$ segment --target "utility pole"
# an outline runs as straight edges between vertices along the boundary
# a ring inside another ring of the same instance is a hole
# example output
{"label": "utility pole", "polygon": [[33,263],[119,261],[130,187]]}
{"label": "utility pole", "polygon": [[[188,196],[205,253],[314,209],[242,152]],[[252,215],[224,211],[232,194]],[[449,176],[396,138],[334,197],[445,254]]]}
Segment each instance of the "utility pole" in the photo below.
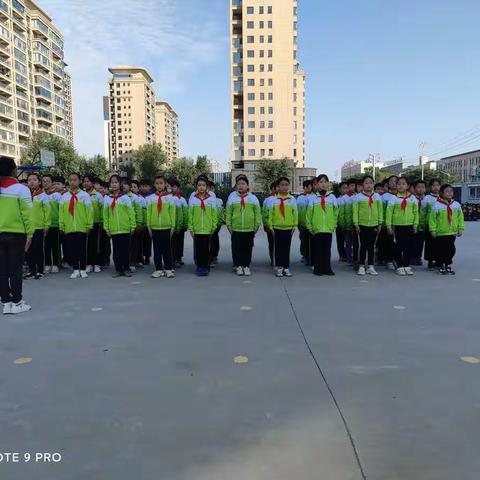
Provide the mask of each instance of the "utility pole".
{"label": "utility pole", "polygon": [[421,172],[421,179],[424,180],[424,152],[427,145],[427,143],[426,141],[422,141],[419,145],[420,154]]}

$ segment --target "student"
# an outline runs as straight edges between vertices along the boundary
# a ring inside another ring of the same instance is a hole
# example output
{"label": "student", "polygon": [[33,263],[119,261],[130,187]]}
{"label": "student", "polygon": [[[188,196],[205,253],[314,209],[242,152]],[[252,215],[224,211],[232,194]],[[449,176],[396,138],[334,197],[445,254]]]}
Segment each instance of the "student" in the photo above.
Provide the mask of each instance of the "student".
{"label": "student", "polygon": [[192,236],[194,244],[194,256],[197,269],[196,270],[197,276],[208,276],[210,264],[210,239],[218,225],[218,212],[216,198],[207,191],[208,187],[208,178],[202,175],[198,177],[195,183],[196,191],[190,198],[189,203],[189,230]]}
{"label": "student", "polygon": [[332,237],[337,227],[338,219],[338,206],[336,197],[332,192],[328,192],[330,186],[328,176],[323,174],[317,177],[317,184],[318,194],[310,198],[307,208],[306,217],[306,226],[313,238],[314,251],[313,266],[313,274],[317,276],[325,275],[330,276],[335,275],[331,267],[331,251]]}
{"label": "student", "polygon": [[180,267],[184,265],[183,259],[184,253],[184,245],[185,233],[188,228],[188,203],[181,193],[181,186],[178,180],[172,178],[169,182],[172,190],[172,194],[176,202],[176,224],[175,231],[172,237],[172,254],[174,267]]}
{"label": "student", "polygon": [[429,230],[436,243],[437,258],[440,265],[439,273],[443,275],[456,275],[452,268],[453,260],[456,252],[455,243],[456,237],[462,237],[464,230],[464,215],[460,204],[453,199],[454,193],[453,186],[446,184],[440,188],[440,196],[431,209],[429,217]]}
{"label": "student", "polygon": [[255,236],[259,229],[262,221],[262,215],[259,202],[256,196],[249,192],[249,181],[246,176],[241,175],[236,178],[236,190],[229,196],[226,207],[226,224],[231,236],[232,255],[234,267],[238,276],[251,276],[252,249],[253,250]]}
{"label": "student", "polygon": [[223,200],[216,196],[216,187],[215,182],[209,181],[209,194],[215,196],[216,200],[217,210],[218,225],[216,229],[211,238],[210,244],[211,252],[211,265],[212,267],[218,264],[218,258],[220,247],[219,233],[223,224],[224,212]]}
{"label": "student", "polygon": [[357,268],[358,264],[359,242],[357,233],[353,226],[353,198],[357,190],[357,180],[353,178],[347,181],[347,191],[341,198],[339,216],[339,220],[343,231],[345,242],[346,257],[349,264]]}
{"label": "student", "polygon": [[312,180],[307,180],[303,182],[303,193],[298,196],[296,200],[297,200],[298,215],[300,244],[300,251],[302,259],[302,263],[306,263],[310,257],[308,235],[309,233],[305,225],[305,218],[308,199],[309,196],[312,192]]}
{"label": "student", "polygon": [[108,189],[109,185],[107,182],[99,181],[95,184],[95,188],[102,197],[102,223],[100,227],[99,251],[100,267],[107,267],[110,265],[111,249],[111,244],[110,239],[107,234],[103,226],[103,206],[105,197],[108,193]]}
{"label": "student", "polygon": [[348,187],[347,182],[341,182],[339,185],[339,195],[337,199],[338,213],[339,211],[336,233],[336,237],[337,249],[339,257],[339,262],[347,262],[347,255],[345,247],[345,237],[343,228],[341,224],[341,217],[340,212],[342,212],[343,204],[343,196],[347,193]]}
{"label": "student", "polygon": [[80,177],[78,173],[73,173],[68,176],[69,186],[69,190],[62,195],[59,210],[59,225],[60,229],[65,235],[65,245],[67,254],[68,262],[73,268],[73,272],[70,277],[71,279],[88,278],[86,270],[87,252],[87,234],[93,227],[93,207],[89,194],[80,189]]}
{"label": "student", "polygon": [[383,195],[384,191],[385,192],[384,188],[384,184],[382,183],[376,183],[374,187],[375,194],[376,193],[380,195]]}
{"label": "student", "polygon": [[28,252],[35,229],[33,214],[33,204],[30,190],[25,186],[19,183],[16,178],[16,165],[13,159],[1,156],[0,161],[0,287],[0,295],[4,314],[18,314],[30,311],[32,307],[24,302],[22,295],[23,280],[22,275],[25,252]]}
{"label": "student", "polygon": [[295,198],[289,193],[290,187],[290,180],[286,177],[281,177],[277,182],[278,193],[269,203],[267,215],[267,227],[274,232],[274,249],[276,277],[291,277],[290,266],[290,255],[292,236],[298,224],[298,212]]}
{"label": "student", "polygon": [[[385,265],[388,270],[396,271],[395,259],[396,255],[396,250],[394,237],[388,234],[387,228],[385,226],[380,235],[380,242],[383,248],[382,251],[382,257],[384,260]],[[388,178],[384,187],[386,192],[382,196],[384,214],[384,218],[386,221],[386,214],[388,203],[396,198],[397,192],[397,186],[398,176],[394,175]]]}
{"label": "student", "polygon": [[427,228],[427,209],[428,205],[425,201],[426,183],[422,180],[417,180],[413,185],[414,194],[417,200],[419,213],[419,224],[417,232],[415,235],[415,240],[413,248],[413,265],[418,266],[423,266],[422,258],[425,240],[425,232]]}
{"label": "student", "polygon": [[112,240],[113,259],[116,272],[112,277],[115,278],[132,276],[129,268],[130,262],[130,241],[131,235],[136,227],[136,220],[134,208],[132,202],[127,194],[121,191],[121,178],[117,175],[112,175],[109,182],[110,190],[110,195],[105,196],[103,210],[103,225],[107,234]]}
{"label": "student", "polygon": [[31,192],[33,205],[33,217],[35,230],[33,236],[31,245],[27,254],[28,273],[25,278],[37,280],[43,278],[44,272],[44,241],[51,224],[51,213],[49,199],[48,195],[44,191],[41,186],[41,180],[39,175],[35,173],[30,173],[27,178],[28,186]]}
{"label": "student", "polygon": [[100,273],[101,271],[100,265],[101,261],[100,254],[100,238],[103,220],[103,209],[104,197],[93,187],[98,182],[96,178],[90,175],[85,175],[83,179],[83,190],[90,195],[93,211],[93,227],[88,234],[87,243],[87,273]]}
{"label": "student", "polygon": [[166,190],[167,182],[166,178],[162,175],[155,177],[154,182],[155,193],[146,198],[147,211],[146,222],[153,241],[153,248],[155,268],[151,278],[158,278],[163,277],[172,278],[175,276],[173,270],[172,247],[171,239],[176,227],[177,203],[174,197]]}
{"label": "student", "polygon": [[359,235],[360,241],[359,266],[357,274],[363,276],[367,273],[374,276],[378,275],[374,267],[375,257],[375,248],[377,237],[381,231],[383,220],[383,204],[381,196],[373,191],[374,187],[374,180],[372,176],[368,175],[363,178],[362,189],[362,193],[358,193],[353,200],[353,224]]}
{"label": "student", "polygon": [[[142,231],[142,247],[141,256],[142,262],[144,266],[149,265],[152,251],[152,240],[148,228],[144,228]],[[139,194],[144,200],[152,194],[152,188],[151,181],[146,179],[142,179],[139,183]],[[145,201],[144,214],[144,224],[146,224],[146,203]]]}
{"label": "student", "polygon": [[386,214],[386,224],[389,235],[395,238],[396,259],[397,267],[396,273],[401,276],[410,275],[415,275],[410,266],[410,262],[412,254],[412,247],[414,240],[414,236],[417,230],[419,220],[417,199],[409,192],[409,183],[406,178],[400,177],[397,183],[397,195],[391,198],[388,202]]}
{"label": "student", "polygon": [[143,267],[143,263],[141,261],[142,257],[140,237],[139,236],[145,222],[145,212],[146,204],[142,196],[137,195],[132,192],[132,181],[128,179],[124,178],[121,181],[122,190],[130,199],[134,208],[136,223],[136,228],[134,233],[130,242],[130,271],[135,272],[137,267]]}
{"label": "student", "polygon": [[60,253],[59,219],[59,208],[61,197],[59,190],[59,185],[49,173],[42,176],[42,184],[44,191],[48,196],[49,201],[51,222],[47,233],[45,237],[44,247],[45,265],[45,273],[59,273],[59,268],[61,264]]}
{"label": "student", "polygon": [[[439,193],[441,188],[441,181],[437,178],[432,178],[429,183],[429,188],[430,192],[427,196],[426,194],[424,202],[426,207],[426,217],[425,219],[427,227],[429,226],[429,217],[431,212],[439,197]],[[425,236],[425,252],[424,257],[427,262],[427,267],[430,271],[436,267],[436,238],[432,237],[428,227]]]}
{"label": "student", "polygon": [[270,264],[273,268],[274,264],[274,239],[273,232],[267,225],[267,220],[269,209],[270,203],[275,197],[277,193],[277,181],[270,183],[270,196],[264,199],[262,206],[262,221],[264,226],[264,230],[267,236],[269,256],[270,258]]}
{"label": "student", "polygon": [[[309,257],[306,263],[305,261],[305,266],[309,267],[309,268],[313,266],[314,262],[315,254],[314,250],[315,246],[314,237],[307,228],[307,240],[309,247]],[[314,201],[318,193],[318,178],[314,177],[312,180],[312,192],[308,195],[307,200],[307,208],[310,201]]]}

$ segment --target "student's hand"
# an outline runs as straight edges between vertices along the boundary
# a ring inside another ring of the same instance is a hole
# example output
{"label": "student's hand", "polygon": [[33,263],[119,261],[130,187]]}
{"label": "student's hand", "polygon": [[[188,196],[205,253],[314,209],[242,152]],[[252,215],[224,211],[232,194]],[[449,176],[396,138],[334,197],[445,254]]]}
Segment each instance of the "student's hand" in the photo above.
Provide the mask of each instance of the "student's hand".
{"label": "student's hand", "polygon": [[414,226],[413,228],[413,232],[416,234],[418,231],[418,227]]}
{"label": "student's hand", "polygon": [[380,224],[377,228],[377,235],[378,235],[380,234],[382,230],[382,226]]}
{"label": "student's hand", "polygon": [[227,227],[227,228],[229,232],[231,236],[232,234],[232,229],[229,227]]}
{"label": "student's hand", "polygon": [[355,225],[354,228],[357,233],[360,233],[360,229],[359,225]]}
{"label": "student's hand", "polygon": [[30,248],[32,241],[32,236],[27,236],[25,246],[25,252],[29,252],[28,251]]}
{"label": "student's hand", "polygon": [[44,237],[46,237],[48,233],[49,229],[47,228],[45,229],[44,230]]}
{"label": "student's hand", "polygon": [[387,231],[388,235],[393,236],[394,234],[393,228],[391,227],[387,227]]}
{"label": "student's hand", "polygon": [[190,232],[192,239],[194,238],[194,234],[191,230]]}
{"label": "student's hand", "polygon": [[112,236],[111,231],[107,230],[106,229],[107,236],[110,237]]}
{"label": "student's hand", "polygon": [[170,238],[172,238],[175,232],[175,229],[171,229],[170,232]]}
{"label": "student's hand", "polygon": [[432,238],[436,238],[437,236],[437,234],[432,232],[431,233]]}
{"label": "student's hand", "polygon": [[256,236],[258,232],[260,227],[258,227],[254,232],[254,236]]}

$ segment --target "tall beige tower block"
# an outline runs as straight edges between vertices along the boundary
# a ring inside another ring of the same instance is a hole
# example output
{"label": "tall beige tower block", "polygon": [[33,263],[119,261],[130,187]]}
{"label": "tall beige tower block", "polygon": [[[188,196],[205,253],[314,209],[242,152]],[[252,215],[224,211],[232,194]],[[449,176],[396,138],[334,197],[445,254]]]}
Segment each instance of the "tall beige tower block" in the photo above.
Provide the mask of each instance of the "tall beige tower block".
{"label": "tall beige tower block", "polygon": [[164,101],[157,101],[156,104],[155,114],[156,128],[156,141],[161,145],[167,156],[168,165],[170,164],[179,157],[179,130],[178,115],[170,105],[170,104]]}

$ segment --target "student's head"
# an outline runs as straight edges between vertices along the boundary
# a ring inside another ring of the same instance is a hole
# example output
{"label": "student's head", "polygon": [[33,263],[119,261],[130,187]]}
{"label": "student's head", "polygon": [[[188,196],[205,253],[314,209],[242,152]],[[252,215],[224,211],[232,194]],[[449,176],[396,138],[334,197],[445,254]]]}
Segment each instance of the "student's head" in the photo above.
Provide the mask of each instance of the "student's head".
{"label": "student's head", "polygon": [[123,192],[125,193],[129,193],[131,190],[131,182],[130,180],[126,178],[122,178],[121,181],[121,187]]}
{"label": "student's head", "polygon": [[141,181],[140,179],[139,189],[140,187],[140,193],[144,195],[150,193],[151,189],[151,183],[150,181],[146,179],[142,179]]}
{"label": "student's head", "polygon": [[318,178],[316,177],[312,179],[312,193],[317,193],[318,191]]}
{"label": "student's head", "polygon": [[62,193],[64,192],[65,188],[65,179],[62,177],[58,176],[53,178],[53,187],[55,191],[55,192]]}
{"label": "student's head", "polygon": [[99,178],[95,178],[94,183],[94,189],[99,192],[102,186],[102,182]]}
{"label": "student's head", "polygon": [[110,190],[112,193],[116,193],[120,192],[121,187],[122,183],[122,180],[119,175],[114,174],[110,177],[109,182],[109,186]]}
{"label": "student's head", "polygon": [[392,175],[392,176],[388,178],[388,188],[391,193],[395,193],[397,190],[397,185],[399,178],[398,176],[394,175]]}
{"label": "student's head", "polygon": [[277,191],[277,182],[275,181],[270,184],[270,192],[271,190],[272,194],[275,194]]}
{"label": "student's head", "polygon": [[44,174],[42,178],[42,187],[45,191],[49,192],[52,189],[53,185],[53,178],[51,174]]}
{"label": "student's head", "polygon": [[74,191],[78,190],[80,186],[80,175],[77,173],[71,173],[68,178],[69,188]]}
{"label": "student's head", "polygon": [[449,184],[446,184],[442,185],[439,191],[441,198],[442,198],[447,201],[451,201],[453,199],[454,195],[454,191],[453,187]]}
{"label": "student's head", "polygon": [[374,191],[380,195],[384,193],[384,184],[382,183],[376,183],[374,187]]}
{"label": "student's head", "polygon": [[422,197],[425,195],[426,189],[426,184],[423,180],[419,180],[414,183],[414,192],[418,197]]}
{"label": "student's head", "polygon": [[83,177],[83,182],[82,182],[84,190],[85,190],[88,192],[90,192],[94,187],[95,178],[92,175],[88,174]]}
{"label": "student's head", "polygon": [[312,180],[307,180],[303,182],[303,190],[304,194],[310,194],[312,191]]}
{"label": "student's head", "polygon": [[102,181],[98,181],[98,183],[95,183],[95,190],[99,193],[103,195],[106,193],[106,189],[103,182]]}
{"label": "student's head", "polygon": [[197,178],[195,183],[196,191],[200,194],[204,194],[207,192],[208,186],[209,181],[207,177],[203,175],[202,175]]}
{"label": "student's head", "polygon": [[320,174],[317,178],[317,190],[320,192],[324,193],[328,190],[329,186],[329,179],[327,175],[325,174]]}
{"label": "student's head", "polygon": [[346,194],[348,189],[348,185],[347,182],[341,182],[339,185],[339,192],[340,196],[342,196]]}
{"label": "student's head", "polygon": [[400,177],[396,183],[396,186],[398,193],[403,194],[408,192],[409,188],[409,183],[408,179],[404,177]]}
{"label": "student's head", "polygon": [[439,178],[434,178],[430,180],[429,184],[430,192],[435,195],[438,195],[442,186],[441,181]]}
{"label": "student's head", "polygon": [[208,181],[208,190],[212,192],[215,192],[216,188],[216,184],[212,181]]}
{"label": "student's head", "polygon": [[244,175],[240,175],[236,177],[236,189],[238,193],[243,194],[247,193],[249,189],[249,182],[248,178]]}
{"label": "student's head", "polygon": [[16,165],[15,161],[11,158],[3,156],[0,156],[0,177],[12,177],[16,176]]}
{"label": "student's head", "polygon": [[347,193],[351,195],[355,193],[356,191],[357,182],[356,179],[352,178],[347,181]]}
{"label": "student's head", "polygon": [[159,175],[155,177],[154,182],[155,191],[160,193],[165,191],[167,186],[167,181],[164,175]]}
{"label": "student's head", "polygon": [[368,175],[367,175],[363,177],[362,182],[363,192],[368,193],[372,193],[374,189],[374,180],[372,176]]}
{"label": "student's head", "polygon": [[29,173],[27,179],[28,186],[32,191],[37,189],[40,188],[41,184],[41,180],[40,176],[36,173]]}
{"label": "student's head", "polygon": [[356,192],[358,193],[362,193],[363,191],[363,185],[362,180],[358,180],[360,181],[357,181],[356,188]]}
{"label": "student's head", "polygon": [[132,193],[137,194],[139,193],[139,182],[136,180],[132,180],[131,185],[131,189]]}
{"label": "student's head", "polygon": [[173,194],[179,194],[180,192],[180,182],[176,179],[174,178],[172,178],[168,180],[168,182],[171,188]]}
{"label": "student's head", "polygon": [[282,177],[278,179],[278,193],[281,195],[286,195],[289,193],[290,187],[290,180],[286,177]]}

